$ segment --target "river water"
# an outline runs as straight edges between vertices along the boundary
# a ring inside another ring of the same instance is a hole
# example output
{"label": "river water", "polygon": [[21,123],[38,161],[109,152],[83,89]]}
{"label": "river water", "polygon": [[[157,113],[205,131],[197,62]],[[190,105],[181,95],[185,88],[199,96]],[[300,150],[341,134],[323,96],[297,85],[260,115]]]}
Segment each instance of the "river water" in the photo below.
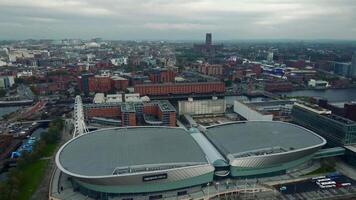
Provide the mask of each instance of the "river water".
{"label": "river water", "polygon": [[0,107],[0,118],[1,120],[3,116],[10,113],[14,112],[21,108],[20,106],[12,106],[10,107]]}
{"label": "river water", "polygon": [[[277,93],[281,95],[285,95],[291,97],[304,96],[322,98],[326,99],[330,102],[345,102],[356,101],[356,88],[353,88],[349,89],[338,89],[318,90],[300,90],[291,92],[281,93]],[[235,100],[247,100],[248,98],[247,97],[239,96],[226,96],[225,99],[226,99],[226,103],[232,105]],[[259,97],[261,98],[257,98],[249,99],[251,101],[260,101],[264,99],[264,98]]]}
{"label": "river water", "polygon": [[282,95],[291,96],[304,96],[313,97],[324,98],[328,100],[330,102],[345,102],[356,101],[356,88],[352,88],[350,89],[338,89],[318,90],[304,90],[296,91],[285,93],[281,93]]}

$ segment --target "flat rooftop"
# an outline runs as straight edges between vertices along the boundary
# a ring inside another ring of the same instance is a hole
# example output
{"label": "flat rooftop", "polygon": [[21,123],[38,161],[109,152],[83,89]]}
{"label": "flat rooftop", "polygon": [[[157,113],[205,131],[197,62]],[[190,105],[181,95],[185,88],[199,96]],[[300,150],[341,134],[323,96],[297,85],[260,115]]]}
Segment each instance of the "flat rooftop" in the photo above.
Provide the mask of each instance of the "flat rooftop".
{"label": "flat rooftop", "polygon": [[155,127],[136,127],[134,128],[123,128],[105,129],[93,132],[83,135],[71,140],[64,146],[57,156],[57,160],[64,169],[72,173],[83,176],[109,176],[115,174],[122,174],[173,168],[203,164],[207,164],[206,156],[199,146],[186,130],[179,128]]}
{"label": "flat rooftop", "polygon": [[221,153],[226,156],[233,155],[235,158],[261,155],[279,153],[300,149],[322,144],[325,141],[319,136],[303,128],[292,124],[280,122],[258,121],[248,121],[246,122],[242,122],[226,124],[209,127],[207,128],[206,135],[208,138]]}
{"label": "flat rooftop", "polygon": [[134,113],[136,112],[135,105],[131,103],[122,103],[121,106],[121,111],[123,112]]}
{"label": "flat rooftop", "polygon": [[161,111],[166,112],[176,112],[176,110],[168,100],[162,100],[158,101],[155,101],[159,104],[158,105],[161,110]]}

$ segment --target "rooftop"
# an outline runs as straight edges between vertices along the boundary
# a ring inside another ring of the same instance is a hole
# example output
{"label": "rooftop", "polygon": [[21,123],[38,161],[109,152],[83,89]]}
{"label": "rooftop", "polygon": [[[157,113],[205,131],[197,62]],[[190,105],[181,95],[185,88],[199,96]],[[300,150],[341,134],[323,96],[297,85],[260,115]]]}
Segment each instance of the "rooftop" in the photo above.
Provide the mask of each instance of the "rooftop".
{"label": "rooftop", "polygon": [[298,126],[289,123],[264,121],[251,121],[247,122],[242,122],[226,124],[208,127],[206,134],[209,139],[220,151],[224,156],[233,155],[235,158],[240,157],[246,157],[255,155],[259,155],[279,153],[305,148],[316,145],[320,145],[326,141],[324,139],[310,131]]}
{"label": "rooftop", "polygon": [[356,122],[351,120],[337,115],[332,114],[330,115],[324,115],[327,117],[338,122],[342,124],[351,125],[355,126],[356,124]]}
{"label": "rooftop", "polygon": [[129,112],[134,113],[136,112],[135,105],[131,103],[122,103],[121,106],[121,111],[124,112]]}
{"label": "rooftop", "polygon": [[161,111],[166,112],[175,112],[176,110],[169,101],[165,100],[160,100],[162,101],[158,101],[158,105],[161,110]]}
{"label": "rooftop", "polygon": [[209,81],[207,82],[192,82],[176,83],[161,83],[157,84],[159,83],[142,84],[136,84],[136,86],[144,87],[159,86],[169,86],[186,85],[190,85],[188,86],[195,85],[202,85],[219,84],[223,84],[223,82]]}
{"label": "rooftop", "polygon": [[311,104],[306,102],[299,102],[297,103],[298,102],[294,103],[294,106],[297,106],[310,111],[318,114],[331,114],[331,111],[323,108],[315,104]]}
{"label": "rooftop", "polygon": [[83,176],[109,176],[115,174],[121,174],[172,168],[203,164],[208,164],[205,155],[199,146],[189,134],[186,130],[179,128],[155,127],[138,127],[134,128],[123,128],[105,129],[93,132],[83,135],[71,140],[63,146],[57,156],[57,160],[64,169],[71,173]]}

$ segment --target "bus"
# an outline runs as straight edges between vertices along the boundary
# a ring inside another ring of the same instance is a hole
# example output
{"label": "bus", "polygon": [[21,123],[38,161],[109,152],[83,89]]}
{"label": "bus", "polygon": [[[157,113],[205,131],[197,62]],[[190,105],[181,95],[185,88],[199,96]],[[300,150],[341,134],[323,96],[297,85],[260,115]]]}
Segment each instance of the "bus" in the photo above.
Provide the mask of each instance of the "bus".
{"label": "bus", "polygon": [[336,187],[336,182],[334,181],[328,181],[324,182],[317,182],[317,185],[321,188],[331,188]]}
{"label": "bus", "polygon": [[323,189],[328,188],[333,188],[337,186],[335,185],[323,185],[325,186],[320,185],[319,187]]}
{"label": "bus", "polygon": [[326,176],[321,176],[317,177],[313,177],[312,180],[316,180],[326,178]]}
{"label": "bus", "polygon": [[329,181],[325,182],[317,182],[318,185],[329,185],[334,184],[335,186],[336,182],[334,181]]}
{"label": "bus", "polygon": [[331,181],[331,179],[329,178],[322,178],[324,179],[319,179],[315,182],[324,182]]}

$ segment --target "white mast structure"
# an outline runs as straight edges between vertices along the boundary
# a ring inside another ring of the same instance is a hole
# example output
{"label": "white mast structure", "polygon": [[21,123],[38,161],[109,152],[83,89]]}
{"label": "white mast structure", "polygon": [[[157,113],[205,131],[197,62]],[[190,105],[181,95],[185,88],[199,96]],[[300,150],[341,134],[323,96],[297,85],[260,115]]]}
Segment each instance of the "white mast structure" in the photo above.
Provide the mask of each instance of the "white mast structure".
{"label": "white mast structure", "polygon": [[89,132],[86,126],[84,119],[83,105],[81,97],[78,94],[75,99],[73,116],[74,124],[73,138],[86,133]]}

